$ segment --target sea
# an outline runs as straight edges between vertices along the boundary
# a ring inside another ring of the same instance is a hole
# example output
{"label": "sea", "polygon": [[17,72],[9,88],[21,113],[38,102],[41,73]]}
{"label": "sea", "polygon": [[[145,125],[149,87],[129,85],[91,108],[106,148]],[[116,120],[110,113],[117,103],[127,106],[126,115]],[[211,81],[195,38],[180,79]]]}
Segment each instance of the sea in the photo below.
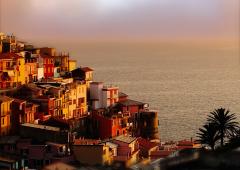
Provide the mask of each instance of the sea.
{"label": "sea", "polygon": [[219,44],[194,44],[188,43],[184,44],[162,43],[75,43],[67,46],[72,58],[77,60],[79,66],[88,66],[94,69],[94,80],[119,86],[121,92],[127,93],[131,99],[148,103],[151,109],[158,111],[160,137],[162,141],[189,139],[192,138],[197,139],[196,134],[206,121],[209,112],[221,107],[228,109],[238,117],[238,121],[240,121],[240,61],[238,47],[227,43]]}

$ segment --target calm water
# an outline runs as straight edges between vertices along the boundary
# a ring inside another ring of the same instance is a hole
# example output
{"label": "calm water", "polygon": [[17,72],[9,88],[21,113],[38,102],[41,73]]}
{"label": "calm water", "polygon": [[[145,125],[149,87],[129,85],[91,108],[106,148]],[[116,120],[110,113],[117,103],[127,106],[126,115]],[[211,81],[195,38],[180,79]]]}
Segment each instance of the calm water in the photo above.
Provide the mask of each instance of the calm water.
{"label": "calm water", "polygon": [[71,49],[70,49],[73,56],[81,66],[89,66],[95,69],[95,80],[118,85],[122,91],[128,94],[133,99],[149,103],[151,108],[159,111],[160,129],[160,135],[162,140],[175,140],[193,137],[204,122],[207,114],[215,108],[222,106],[230,109],[230,111],[237,113],[240,121],[240,75],[239,58],[236,49],[230,47],[218,46],[207,47],[179,46],[155,44],[79,44]]}

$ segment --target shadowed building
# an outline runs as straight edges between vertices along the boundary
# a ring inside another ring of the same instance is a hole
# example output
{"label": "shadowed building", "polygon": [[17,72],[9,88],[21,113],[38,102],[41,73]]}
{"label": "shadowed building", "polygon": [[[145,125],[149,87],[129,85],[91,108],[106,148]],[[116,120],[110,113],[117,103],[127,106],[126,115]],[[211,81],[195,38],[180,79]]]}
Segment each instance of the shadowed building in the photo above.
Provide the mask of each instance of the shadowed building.
{"label": "shadowed building", "polygon": [[63,144],[66,144],[70,142],[70,137],[69,132],[65,130],[61,130],[60,128],[49,126],[42,125],[36,124],[24,123],[26,124],[22,124],[20,128],[20,136],[24,138],[29,138],[33,139],[33,140],[41,143],[41,142],[43,143],[47,141]]}
{"label": "shadowed building", "polygon": [[11,111],[11,107],[13,100],[13,99],[6,96],[0,96],[0,137],[2,136],[9,135],[11,126],[11,113],[12,115]]}
{"label": "shadowed building", "polygon": [[158,113],[155,111],[141,111],[143,112],[136,113],[134,116],[134,135],[137,136],[142,137],[148,139],[159,139],[159,133],[158,128],[159,124],[158,119]]}

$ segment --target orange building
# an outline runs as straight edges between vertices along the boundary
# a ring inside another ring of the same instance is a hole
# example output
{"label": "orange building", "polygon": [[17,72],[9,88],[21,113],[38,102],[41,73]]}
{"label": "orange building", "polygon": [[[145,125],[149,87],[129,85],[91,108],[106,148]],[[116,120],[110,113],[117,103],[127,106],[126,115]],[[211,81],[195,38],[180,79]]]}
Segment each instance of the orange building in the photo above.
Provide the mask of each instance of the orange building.
{"label": "orange building", "polygon": [[13,99],[6,96],[0,96],[0,118],[1,116],[0,123],[0,136],[1,136],[9,135],[10,133],[11,123],[10,119],[11,121],[11,106]]}
{"label": "orange building", "polygon": [[18,131],[20,127],[20,124],[27,123],[34,123],[35,117],[37,113],[37,111],[38,105],[32,103],[26,102],[28,101],[18,99],[14,99],[12,103],[12,129],[13,133],[19,132]]}

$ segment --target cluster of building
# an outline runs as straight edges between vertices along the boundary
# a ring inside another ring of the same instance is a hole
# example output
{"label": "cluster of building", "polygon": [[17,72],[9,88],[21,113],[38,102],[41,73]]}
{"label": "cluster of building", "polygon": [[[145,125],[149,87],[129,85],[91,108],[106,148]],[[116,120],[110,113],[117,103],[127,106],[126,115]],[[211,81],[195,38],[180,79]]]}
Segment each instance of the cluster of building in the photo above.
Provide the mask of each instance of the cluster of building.
{"label": "cluster of building", "polygon": [[141,102],[129,99],[128,95],[120,91],[118,86],[112,85],[106,85],[102,82],[93,82],[93,69],[86,67],[77,67],[76,60],[71,60],[69,54],[63,53],[57,53],[55,48],[36,48],[23,42],[18,41],[14,35],[8,36],[0,32],[0,148],[0,168],[20,169],[25,167],[41,169],[45,166],[55,162],[75,163],[77,162],[88,165],[111,165],[114,163],[120,163],[129,166],[143,159],[155,159],[165,157],[160,153],[163,149],[159,139],[159,132],[158,113],[149,109],[148,104]]}

